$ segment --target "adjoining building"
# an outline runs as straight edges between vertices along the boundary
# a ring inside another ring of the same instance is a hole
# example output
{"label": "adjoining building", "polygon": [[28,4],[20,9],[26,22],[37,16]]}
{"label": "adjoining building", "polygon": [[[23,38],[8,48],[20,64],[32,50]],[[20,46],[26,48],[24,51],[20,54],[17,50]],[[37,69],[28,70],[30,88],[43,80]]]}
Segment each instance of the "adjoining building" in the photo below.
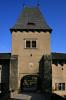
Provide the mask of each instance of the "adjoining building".
{"label": "adjoining building", "polygon": [[0,93],[3,93],[4,94],[8,92],[9,90],[9,82],[10,68],[10,62],[11,54],[9,53],[0,53]]}
{"label": "adjoining building", "polygon": [[[51,52],[50,41],[50,37],[52,30],[46,22],[39,8],[37,7],[24,7],[24,8],[19,18],[16,23],[10,30],[12,34],[12,51],[9,55],[8,53],[2,54],[0,52],[0,69],[1,83],[6,85],[4,85],[2,87],[2,91],[5,89],[5,91],[8,90],[13,94],[18,93],[24,91],[40,90],[46,92],[53,92],[60,95],[66,95],[66,54],[60,53],[53,53]],[[6,86],[6,89],[5,87]],[[4,89],[3,88],[4,86]]]}
{"label": "adjoining building", "polygon": [[62,96],[65,95],[66,97],[66,54],[60,53],[52,53],[52,92],[53,92],[57,94]]}

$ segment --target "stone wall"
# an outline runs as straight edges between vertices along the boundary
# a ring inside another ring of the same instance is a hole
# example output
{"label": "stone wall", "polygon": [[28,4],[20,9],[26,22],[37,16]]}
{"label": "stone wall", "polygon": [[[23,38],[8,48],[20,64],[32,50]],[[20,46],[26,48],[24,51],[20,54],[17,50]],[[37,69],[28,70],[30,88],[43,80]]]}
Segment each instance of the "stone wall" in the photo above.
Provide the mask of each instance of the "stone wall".
{"label": "stone wall", "polygon": [[[39,73],[39,63],[42,58],[43,55],[50,55],[51,50],[50,49],[50,33],[48,32],[35,32],[37,31],[33,32],[29,31],[30,32],[24,32],[26,31],[22,32],[19,31],[15,32],[13,30],[12,37],[12,55],[18,55],[18,83],[19,81],[18,86],[20,89],[20,82],[23,76],[32,74],[36,74]],[[36,42],[37,47],[33,49],[31,48],[25,48],[25,40],[27,39],[31,40],[29,39],[36,39],[37,43]]]}
{"label": "stone wall", "polygon": [[[62,60],[64,61],[60,61],[63,63],[59,63],[59,59],[58,62],[56,59],[54,64],[53,62],[52,65],[52,92],[53,92],[62,96],[65,95],[66,95],[66,61]],[[55,84],[57,83],[65,83],[65,90],[56,90]]]}

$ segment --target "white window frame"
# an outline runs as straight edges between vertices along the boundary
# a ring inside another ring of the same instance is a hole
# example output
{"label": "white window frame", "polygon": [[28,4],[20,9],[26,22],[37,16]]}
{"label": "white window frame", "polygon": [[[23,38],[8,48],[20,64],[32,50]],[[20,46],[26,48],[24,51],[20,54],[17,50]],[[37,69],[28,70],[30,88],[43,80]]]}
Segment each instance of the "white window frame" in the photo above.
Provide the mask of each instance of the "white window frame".
{"label": "white window frame", "polygon": [[[25,39],[25,48],[28,49],[36,49],[37,47],[37,39]],[[36,47],[32,47],[32,41],[36,41]],[[30,41],[30,47],[26,47],[26,42],[29,41]]]}
{"label": "white window frame", "polygon": [[[56,83],[55,84],[56,91],[65,91],[65,83]],[[64,86],[62,85],[64,84]],[[59,88],[60,86],[60,90]],[[64,89],[62,88],[64,87]]]}

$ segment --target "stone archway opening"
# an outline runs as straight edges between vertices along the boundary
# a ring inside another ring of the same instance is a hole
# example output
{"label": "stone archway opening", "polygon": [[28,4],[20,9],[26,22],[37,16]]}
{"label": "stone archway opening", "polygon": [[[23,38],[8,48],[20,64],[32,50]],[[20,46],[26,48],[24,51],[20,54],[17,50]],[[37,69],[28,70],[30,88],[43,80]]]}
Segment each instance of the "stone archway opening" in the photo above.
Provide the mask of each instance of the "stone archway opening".
{"label": "stone archway opening", "polygon": [[38,78],[37,75],[28,75],[24,76],[21,80],[20,84],[20,88],[21,92],[26,91],[26,92],[35,91],[37,90],[37,82]]}

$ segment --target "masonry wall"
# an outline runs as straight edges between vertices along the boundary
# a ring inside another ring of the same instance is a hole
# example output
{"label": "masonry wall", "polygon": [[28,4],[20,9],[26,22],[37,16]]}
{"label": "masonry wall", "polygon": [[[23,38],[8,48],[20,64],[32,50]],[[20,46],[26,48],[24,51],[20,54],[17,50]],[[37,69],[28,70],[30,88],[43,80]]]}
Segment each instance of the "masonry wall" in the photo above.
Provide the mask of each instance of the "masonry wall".
{"label": "masonry wall", "polygon": [[[66,95],[66,63],[62,63],[64,64],[62,65],[58,63],[56,66],[56,64],[52,64],[52,90],[53,92],[62,96]],[[57,83],[65,83],[65,90],[56,90],[55,84]]]}
{"label": "masonry wall", "polygon": [[[30,32],[32,31],[28,32],[24,32],[26,31],[22,32],[16,31],[18,32],[13,32],[12,35],[12,55],[18,55],[18,79],[19,85],[18,85],[20,88],[20,81],[23,76],[30,74],[37,74],[39,70],[39,63],[42,57],[42,56],[48,54],[46,55],[50,55],[51,50],[50,49],[50,33],[48,32]],[[25,48],[25,40],[27,39],[36,39],[37,41],[37,48],[35,49],[29,49]]]}

